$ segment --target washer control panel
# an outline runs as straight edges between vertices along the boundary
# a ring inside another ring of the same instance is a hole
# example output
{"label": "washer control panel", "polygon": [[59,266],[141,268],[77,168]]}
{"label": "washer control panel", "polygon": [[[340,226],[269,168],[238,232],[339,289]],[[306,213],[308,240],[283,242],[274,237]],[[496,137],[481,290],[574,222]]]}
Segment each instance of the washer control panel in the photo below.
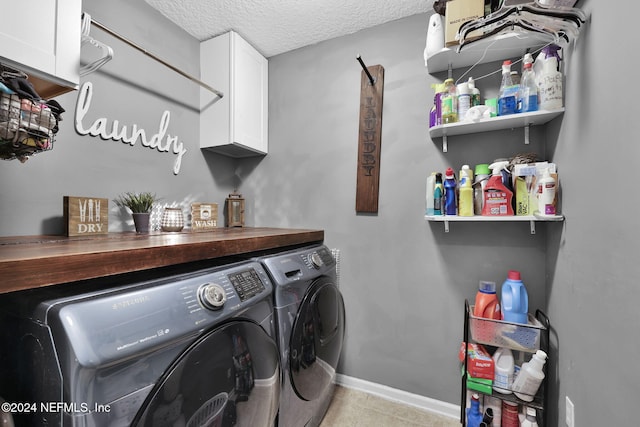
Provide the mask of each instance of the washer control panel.
{"label": "washer control panel", "polygon": [[334,261],[333,257],[330,251],[325,247],[321,247],[307,254],[301,254],[303,260],[308,267],[318,270],[319,269],[326,265],[331,265]]}
{"label": "washer control panel", "polygon": [[254,268],[252,268],[227,275],[229,279],[240,299],[240,301],[244,301],[264,291],[265,289],[264,285]]}

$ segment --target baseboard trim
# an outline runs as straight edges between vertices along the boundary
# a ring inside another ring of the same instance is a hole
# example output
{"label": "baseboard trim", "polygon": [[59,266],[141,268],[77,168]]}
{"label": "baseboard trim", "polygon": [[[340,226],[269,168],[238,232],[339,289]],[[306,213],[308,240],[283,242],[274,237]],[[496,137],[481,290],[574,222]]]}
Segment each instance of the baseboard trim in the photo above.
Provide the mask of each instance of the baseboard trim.
{"label": "baseboard trim", "polygon": [[430,412],[455,419],[459,419],[460,415],[460,406],[404,391],[379,384],[341,374],[336,374],[336,383],[341,386],[365,392],[387,400],[398,402]]}

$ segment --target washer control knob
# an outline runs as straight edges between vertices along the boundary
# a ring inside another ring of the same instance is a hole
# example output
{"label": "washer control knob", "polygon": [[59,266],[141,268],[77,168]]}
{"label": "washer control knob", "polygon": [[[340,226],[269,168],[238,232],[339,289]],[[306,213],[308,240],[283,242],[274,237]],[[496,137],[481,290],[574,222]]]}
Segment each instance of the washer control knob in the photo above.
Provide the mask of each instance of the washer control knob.
{"label": "washer control knob", "polygon": [[219,285],[215,283],[210,283],[203,286],[200,291],[200,299],[203,305],[207,308],[214,310],[218,310],[222,308],[226,301],[226,294],[223,288]]}
{"label": "washer control knob", "polygon": [[317,269],[319,269],[323,264],[322,258],[320,256],[317,252],[313,252],[310,257],[311,262],[313,266]]}

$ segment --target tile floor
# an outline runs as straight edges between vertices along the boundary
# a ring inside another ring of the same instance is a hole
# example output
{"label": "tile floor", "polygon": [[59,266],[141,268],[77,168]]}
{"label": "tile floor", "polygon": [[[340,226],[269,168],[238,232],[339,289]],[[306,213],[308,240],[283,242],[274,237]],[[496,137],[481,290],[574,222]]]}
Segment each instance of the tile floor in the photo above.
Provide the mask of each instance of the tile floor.
{"label": "tile floor", "polygon": [[337,386],[333,399],[320,427],[461,427],[459,420],[424,411],[420,409],[390,401],[367,393],[348,388]]}

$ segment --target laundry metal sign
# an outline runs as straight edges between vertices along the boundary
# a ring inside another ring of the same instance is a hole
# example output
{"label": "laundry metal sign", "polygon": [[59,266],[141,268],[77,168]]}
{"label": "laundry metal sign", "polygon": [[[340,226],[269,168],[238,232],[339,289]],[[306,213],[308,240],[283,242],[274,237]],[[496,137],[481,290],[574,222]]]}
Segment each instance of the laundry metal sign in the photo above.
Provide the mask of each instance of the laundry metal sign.
{"label": "laundry metal sign", "polygon": [[377,213],[378,207],[379,182],[381,150],[381,135],[384,79],[384,68],[380,65],[374,65],[362,70],[361,85],[360,114],[358,148],[358,158],[356,192],[356,212],[369,213]]}
{"label": "laundry metal sign", "polygon": [[174,154],[176,157],[174,163],[173,172],[176,176],[180,170],[182,159],[187,150],[177,136],[167,134],[170,118],[170,111],[165,111],[161,117],[158,131],[152,134],[134,124],[129,126],[124,124],[120,124],[119,120],[112,120],[110,125],[107,118],[99,118],[89,124],[84,122],[85,117],[90,108],[93,92],[92,82],[86,82],[81,86],[78,96],[75,113],[75,129],[78,134],[96,136],[106,140],[118,141],[133,146],[139,141],[145,147],[156,150],[161,153]]}

